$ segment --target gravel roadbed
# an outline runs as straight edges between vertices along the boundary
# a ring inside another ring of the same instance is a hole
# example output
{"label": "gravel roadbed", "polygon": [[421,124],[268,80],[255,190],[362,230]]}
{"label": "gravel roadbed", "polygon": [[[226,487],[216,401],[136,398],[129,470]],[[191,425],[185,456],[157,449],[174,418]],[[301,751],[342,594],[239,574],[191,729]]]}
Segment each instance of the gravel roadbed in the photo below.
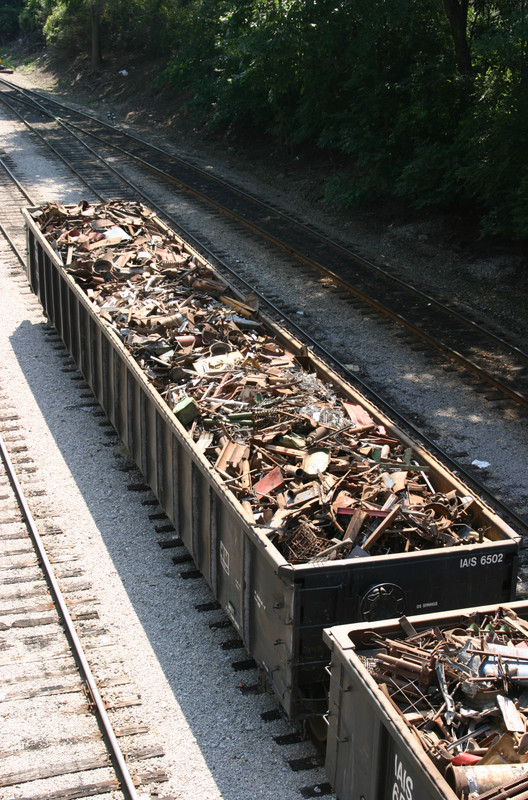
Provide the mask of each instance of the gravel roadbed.
{"label": "gravel roadbed", "polygon": [[[138,473],[120,471],[131,465],[117,440],[105,435],[85,387],[64,370],[63,352],[50,340],[47,325],[23,278],[13,275],[13,258],[5,245],[0,252],[0,293],[2,308],[0,319],[0,388],[7,402],[14,403],[21,418],[27,444],[47,488],[49,502],[68,536],[82,544],[82,564],[100,601],[101,620],[117,637],[125,670],[137,683],[143,702],[143,714],[166,751],[165,768],[170,775],[166,797],[212,800],[300,799],[300,787],[326,781],[323,771],[293,772],[287,761],[314,754],[313,746],[307,742],[281,747],[271,737],[289,732],[285,721],[264,722],[259,715],[277,706],[274,699],[266,694],[243,696],[239,682],[256,683],[257,672],[236,673],[230,663],[245,656],[244,650],[222,651],[220,642],[234,636],[229,630],[211,629],[210,622],[225,619],[223,612],[199,613],[194,606],[214,599],[204,580],[184,581],[172,561],[173,550],[160,548],[158,540],[167,537],[156,533],[150,515],[160,509],[142,502],[148,495],[127,491],[127,483],[142,481]],[[2,147],[29,182],[37,203],[45,198],[71,202],[79,190],[71,179],[44,158],[19,125],[4,121],[0,121]],[[31,765],[31,751],[20,757],[20,771]],[[9,798],[25,797],[28,787],[11,791]],[[9,749],[9,741],[3,740],[3,749]]]}

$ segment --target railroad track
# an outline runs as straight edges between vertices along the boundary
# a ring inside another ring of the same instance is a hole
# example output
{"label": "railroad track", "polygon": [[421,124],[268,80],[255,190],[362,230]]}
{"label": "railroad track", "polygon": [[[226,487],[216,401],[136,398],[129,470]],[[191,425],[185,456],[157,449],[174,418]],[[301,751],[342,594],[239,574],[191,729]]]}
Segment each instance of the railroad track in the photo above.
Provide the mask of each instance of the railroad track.
{"label": "railroad track", "polygon": [[[0,799],[67,800],[95,795],[136,800],[144,786],[158,794],[168,777],[163,766],[163,751],[142,719],[141,700],[133,681],[123,670],[112,636],[102,623],[91,583],[80,564],[79,556],[50,497],[49,487],[33,458],[23,430],[27,423],[10,397],[0,375],[0,556],[2,572],[0,579],[0,675],[2,730]],[[28,304],[38,306],[25,281],[19,204],[31,200],[5,163],[1,163],[0,188],[3,216],[0,257],[12,282],[19,283]],[[47,337],[55,344],[58,338],[52,330]]]}
{"label": "railroad track", "polygon": [[[188,241],[192,243],[218,266],[224,270],[248,291],[257,294],[260,302],[279,318],[286,321],[289,328],[335,366],[346,378],[363,391],[395,420],[419,439],[451,469],[461,475],[478,494],[502,514],[520,531],[526,530],[526,519],[488,487],[485,481],[480,481],[474,469],[469,469],[458,459],[452,456],[407,415],[401,413],[397,406],[365,382],[338,357],[334,347],[323,345],[319,335],[312,336],[299,323],[295,311],[287,308],[280,296],[272,299],[269,294],[259,291],[259,283],[245,281],[242,265],[230,264],[216,255],[187,229],[183,228],[178,219],[143,190],[126,175],[126,168],[114,160],[104,179],[93,182],[93,167],[97,165],[96,175],[99,176],[99,167],[110,157],[111,147],[107,153],[101,141],[96,153],[92,146],[87,150],[79,135],[81,131],[78,121],[86,116],[38,95],[38,100],[10,86],[8,103],[14,113],[22,116],[25,122],[54,153],[62,151],[61,157],[67,164],[72,157],[75,162],[75,174],[95,196],[107,200],[115,196],[127,196],[132,191],[136,199],[139,195]],[[76,120],[73,140],[70,130],[72,119],[56,121],[49,110],[41,104],[41,100],[51,105],[58,105],[66,113]],[[126,139],[126,135],[88,116],[86,125]],[[344,290],[331,278],[323,276],[319,280],[326,292],[330,289],[341,294]],[[238,202],[248,197],[213,177],[212,182],[215,187],[220,186],[223,191],[232,191]],[[198,170],[201,183],[191,191],[206,197],[206,182],[210,177]],[[130,136],[136,147],[149,148],[155,154],[161,153],[166,161],[171,160],[168,155]],[[508,370],[521,377],[525,368],[517,363],[517,368]],[[482,389],[483,374],[477,378],[477,389]],[[166,173],[156,168],[158,176],[157,185]],[[403,335],[414,337],[414,333],[408,334],[408,327],[402,327]],[[516,357],[522,360],[525,355],[513,348]],[[269,208],[249,198],[253,202],[271,213]],[[286,218],[281,224],[286,229],[290,223]],[[184,165],[191,173],[196,169],[190,165]],[[500,356],[497,361],[506,363],[505,356]],[[378,316],[381,310],[377,306],[374,312]],[[475,324],[471,322],[470,329],[477,330]],[[484,354],[486,359],[491,359],[488,351]],[[94,130],[89,135],[93,140]],[[492,396],[496,398],[494,386]]]}
{"label": "railroad track", "polygon": [[4,237],[16,259],[20,267],[24,268],[23,248],[24,244],[24,233],[21,225],[20,210],[23,204],[32,202],[30,196],[17,179],[4,160],[0,158],[0,200],[2,204],[2,221],[0,221],[0,232]]}
{"label": "railroad track", "polygon": [[[141,704],[128,676],[117,673],[88,581],[78,565],[77,556],[64,541],[64,532],[51,515],[51,509],[42,508],[43,493],[37,471],[21,432],[18,413],[0,397],[0,544],[2,568],[0,583],[0,681],[2,688],[2,768],[0,776],[0,798],[16,796],[36,800],[52,797],[63,800],[98,794],[137,800],[136,786],[148,784],[161,786],[168,777],[159,763],[164,751],[148,740],[148,728],[141,724],[123,725],[122,709]],[[35,765],[21,770],[18,766],[21,752],[32,750]],[[98,678],[93,674],[86,652],[98,660]],[[32,500],[37,506],[38,523],[30,507]],[[112,671],[113,677],[103,677]]]}
{"label": "railroad track", "polygon": [[439,301],[308,227],[220,179],[126,132],[42,95],[21,90],[2,80],[11,105],[32,118],[38,112],[45,118],[59,120],[60,129],[53,134],[53,144],[58,149],[71,146],[71,136],[75,135],[87,146],[112,149],[121,156],[131,159],[161,179],[172,183],[212,206],[297,259],[305,265],[317,270],[356,299],[392,320],[408,332],[466,369],[493,388],[524,408],[528,408],[528,355],[519,347],[490,331],[488,326],[459,312],[451,303]]}

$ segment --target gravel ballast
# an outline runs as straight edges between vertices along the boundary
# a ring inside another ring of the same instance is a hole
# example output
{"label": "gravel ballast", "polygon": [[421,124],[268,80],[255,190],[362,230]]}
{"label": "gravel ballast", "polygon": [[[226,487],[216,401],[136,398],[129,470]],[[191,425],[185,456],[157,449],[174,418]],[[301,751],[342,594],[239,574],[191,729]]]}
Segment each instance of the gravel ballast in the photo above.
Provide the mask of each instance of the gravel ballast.
{"label": "gravel ballast", "polygon": [[[166,752],[164,767],[171,777],[163,794],[178,798],[240,800],[265,799],[298,800],[300,787],[326,780],[322,770],[294,773],[286,761],[315,753],[308,742],[281,748],[271,737],[289,731],[285,721],[264,722],[259,715],[277,705],[267,694],[244,696],[236,684],[256,682],[257,672],[236,673],[230,663],[245,656],[244,651],[222,651],[220,641],[233,636],[228,630],[211,630],[209,623],[224,618],[222,612],[201,615],[194,606],[214,599],[204,580],[184,581],[172,561],[173,550],[161,550],[150,514],[159,509],[141,504],[146,495],[127,491],[127,483],[141,480],[137,473],[119,471],[130,464],[117,441],[105,436],[90,400],[90,393],[64,369],[64,361],[48,336],[43,315],[22,277],[13,275],[14,261],[7,247],[2,246],[0,268],[0,295],[3,303],[0,318],[0,388],[6,402],[16,405],[29,450],[47,490],[47,501],[82,555],[82,565],[100,602],[100,620],[116,637],[119,658],[137,686],[143,702],[142,714]],[[14,160],[33,181],[31,189],[37,203],[44,198],[70,202],[73,192],[62,171],[45,161],[38,149],[33,152],[29,136],[22,156],[18,147],[11,151]],[[8,150],[21,134],[17,124],[1,122],[3,147]],[[24,789],[10,790],[9,798],[25,797]],[[27,765],[20,763],[20,770],[31,764],[32,754],[27,752]],[[3,740],[3,749],[9,749],[9,741]]]}

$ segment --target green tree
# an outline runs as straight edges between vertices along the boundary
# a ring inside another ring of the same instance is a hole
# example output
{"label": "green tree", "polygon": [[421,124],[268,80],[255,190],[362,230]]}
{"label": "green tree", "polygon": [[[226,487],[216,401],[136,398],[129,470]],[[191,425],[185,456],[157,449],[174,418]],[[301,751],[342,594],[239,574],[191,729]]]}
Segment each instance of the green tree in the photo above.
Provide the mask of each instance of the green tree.
{"label": "green tree", "polygon": [[0,5],[0,43],[5,43],[17,37],[20,31],[19,20],[19,16],[23,9],[23,0],[5,0]]}
{"label": "green tree", "polygon": [[255,127],[293,150],[316,147],[331,150],[343,168],[327,181],[327,199],[344,204],[371,201],[381,195],[398,196],[419,207],[448,207],[464,204],[481,214],[483,232],[522,237],[528,234],[528,178],[525,146],[528,130],[528,0],[128,0],[23,0],[22,24],[41,31],[49,44],[90,52],[95,66],[105,47],[147,54],[162,53],[166,63],[160,79],[186,93],[190,107],[211,126]]}
{"label": "green tree", "polygon": [[25,30],[41,31],[48,45],[90,54],[93,68],[99,68],[103,50],[108,49],[133,50],[137,53],[153,53],[165,48],[169,54],[173,39],[177,5],[169,0],[84,0],[25,0],[21,21]]}

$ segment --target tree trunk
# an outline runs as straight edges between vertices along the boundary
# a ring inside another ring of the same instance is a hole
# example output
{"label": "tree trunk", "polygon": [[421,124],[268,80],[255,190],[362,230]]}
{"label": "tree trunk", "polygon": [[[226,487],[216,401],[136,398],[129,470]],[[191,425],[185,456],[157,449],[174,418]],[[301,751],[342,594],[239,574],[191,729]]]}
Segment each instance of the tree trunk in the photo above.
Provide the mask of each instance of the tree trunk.
{"label": "tree trunk", "polygon": [[471,53],[467,39],[467,17],[469,0],[443,0],[443,4],[445,12],[450,24],[454,45],[457,66],[460,72],[465,75],[471,75],[472,71]]}
{"label": "tree trunk", "polygon": [[100,25],[101,3],[91,3],[91,61],[93,70],[97,70],[100,68],[102,60],[101,54],[100,33]]}
{"label": "tree trunk", "polygon": [[525,4],[524,0],[521,0],[520,5],[520,10],[522,22],[520,36],[520,78],[521,84],[525,89],[528,85],[528,73],[527,52],[528,48],[526,19]]}

